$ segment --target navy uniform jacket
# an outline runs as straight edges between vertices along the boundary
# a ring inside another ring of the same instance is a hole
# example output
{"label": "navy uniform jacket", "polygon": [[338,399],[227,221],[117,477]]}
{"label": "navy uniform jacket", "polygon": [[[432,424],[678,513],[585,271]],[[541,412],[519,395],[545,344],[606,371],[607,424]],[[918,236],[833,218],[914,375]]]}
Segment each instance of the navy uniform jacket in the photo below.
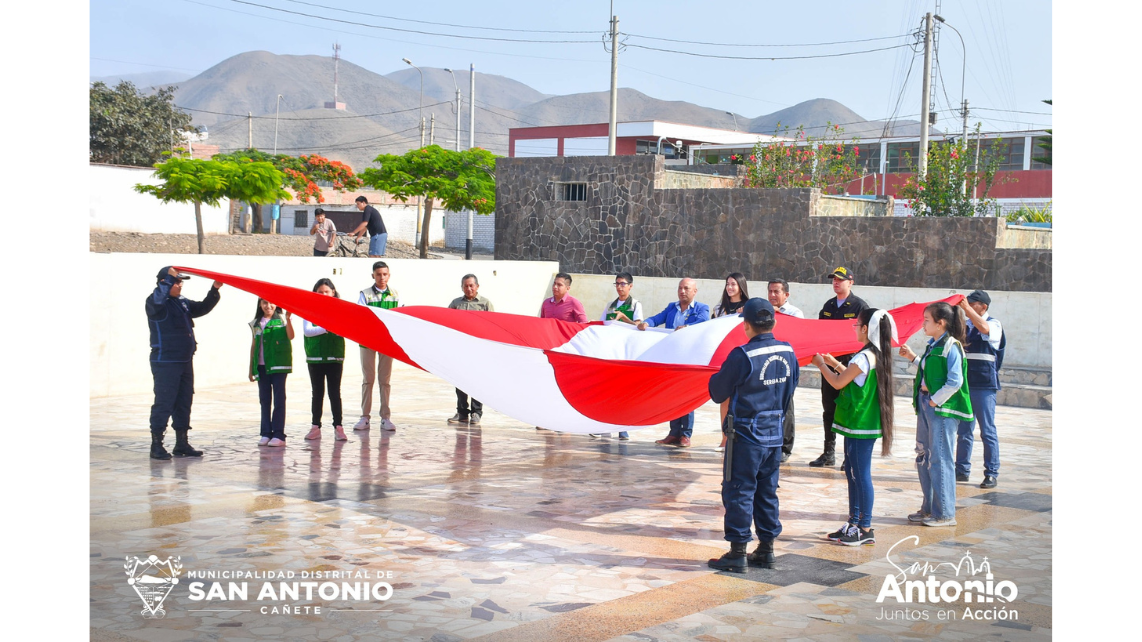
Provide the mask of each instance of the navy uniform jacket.
{"label": "navy uniform jacket", "polygon": [[711,398],[717,403],[733,398],[730,410],[735,419],[735,428],[738,436],[748,442],[767,447],[781,446],[783,437],[783,417],[791,402],[799,380],[799,368],[796,357],[789,343],[775,339],[772,333],[765,333],[755,337],[744,345],[736,348],[728,355],[719,372],[712,376],[708,385]]}
{"label": "navy uniform jacket", "polygon": [[170,289],[174,282],[174,277],[166,275],[147,299],[145,307],[150,331],[150,343],[151,349],[150,362],[189,362],[196,350],[192,319],[209,313],[221,299],[217,288],[211,287],[203,301],[197,302],[183,297],[173,298],[169,296]]}

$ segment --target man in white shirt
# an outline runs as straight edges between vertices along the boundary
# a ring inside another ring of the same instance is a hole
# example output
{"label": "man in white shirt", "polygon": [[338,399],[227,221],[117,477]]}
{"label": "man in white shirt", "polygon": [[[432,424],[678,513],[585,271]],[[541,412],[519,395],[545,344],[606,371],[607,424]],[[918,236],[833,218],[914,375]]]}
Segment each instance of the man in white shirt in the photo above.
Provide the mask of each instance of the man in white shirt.
{"label": "man in white shirt", "polygon": [[[788,302],[789,296],[789,285],[785,279],[776,278],[769,281],[767,298],[777,312],[789,315],[798,318],[804,318],[804,314],[800,309]],[[791,398],[787,413],[784,418],[783,429],[783,439],[781,463],[785,463],[790,458],[795,438],[795,413],[794,402]]]}

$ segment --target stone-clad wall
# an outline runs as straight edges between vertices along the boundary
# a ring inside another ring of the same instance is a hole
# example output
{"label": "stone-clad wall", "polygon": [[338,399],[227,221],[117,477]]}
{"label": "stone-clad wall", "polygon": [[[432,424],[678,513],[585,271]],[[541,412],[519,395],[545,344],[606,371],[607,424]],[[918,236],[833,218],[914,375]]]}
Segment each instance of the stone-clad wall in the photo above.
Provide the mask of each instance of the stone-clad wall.
{"label": "stone-clad wall", "polygon": [[[1051,290],[1051,250],[995,248],[1002,221],[995,218],[816,217],[820,192],[808,189],[767,190],[743,188],[667,189],[662,158],[646,155],[613,157],[498,158],[497,163],[496,260],[557,260],[564,271],[601,274],[625,270],[644,276],[719,278],[738,270],[752,279],[780,277],[799,282],[817,282],[839,264],[855,270],[858,282],[869,285],[1046,292]],[[555,200],[560,182],[587,182],[586,201],[572,202]]]}

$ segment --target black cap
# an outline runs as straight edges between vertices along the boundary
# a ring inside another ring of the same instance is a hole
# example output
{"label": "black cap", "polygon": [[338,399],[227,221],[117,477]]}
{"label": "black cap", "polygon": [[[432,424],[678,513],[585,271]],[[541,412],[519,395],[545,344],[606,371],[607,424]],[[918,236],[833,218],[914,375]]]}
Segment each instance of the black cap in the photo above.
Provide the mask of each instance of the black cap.
{"label": "black cap", "polygon": [[[157,282],[161,282],[168,273],[173,266],[166,266],[159,271],[157,275]],[[181,280],[186,280],[192,278],[188,275],[182,274],[181,273],[176,277]]]}
{"label": "black cap", "polygon": [[832,273],[826,276],[826,278],[838,278],[846,280],[853,281],[855,276],[852,271],[844,267],[837,267]]}
{"label": "black cap", "polygon": [[757,324],[767,323],[774,320],[775,316],[775,311],[771,303],[766,299],[754,297],[748,300],[744,306],[742,314],[744,319],[752,323]]}
{"label": "black cap", "polygon": [[991,304],[991,298],[985,291],[977,289],[970,293],[966,298],[969,303],[976,302],[980,302],[988,306]]}

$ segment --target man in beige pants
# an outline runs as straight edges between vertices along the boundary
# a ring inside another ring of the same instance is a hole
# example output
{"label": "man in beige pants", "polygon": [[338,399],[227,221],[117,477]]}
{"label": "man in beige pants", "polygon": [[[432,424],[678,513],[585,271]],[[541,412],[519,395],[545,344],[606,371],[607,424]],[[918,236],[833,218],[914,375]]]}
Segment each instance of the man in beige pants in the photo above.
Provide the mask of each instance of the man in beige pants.
{"label": "man in beige pants", "polygon": [[[390,420],[390,382],[393,358],[361,345],[360,352],[363,379],[362,388],[361,416],[353,430],[369,431],[374,383],[379,383],[381,404],[380,414],[382,430],[395,431],[396,427]],[[382,261],[377,261],[373,265],[374,284],[360,292],[358,303],[366,306],[390,309],[400,306],[397,292],[388,287],[390,272],[389,267]]]}

